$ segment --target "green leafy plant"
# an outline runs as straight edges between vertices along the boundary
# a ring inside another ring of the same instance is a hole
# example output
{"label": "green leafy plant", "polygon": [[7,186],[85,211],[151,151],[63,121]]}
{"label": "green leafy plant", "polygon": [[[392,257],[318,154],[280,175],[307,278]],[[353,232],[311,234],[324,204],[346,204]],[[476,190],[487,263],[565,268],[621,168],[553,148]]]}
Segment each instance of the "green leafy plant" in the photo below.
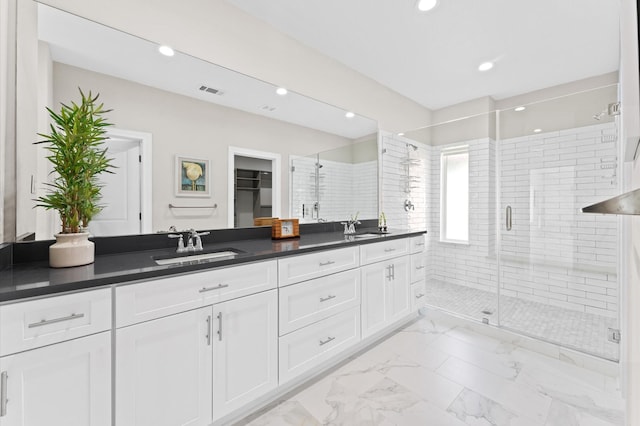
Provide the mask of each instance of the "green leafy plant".
{"label": "green leafy plant", "polygon": [[103,172],[112,173],[112,159],[107,157],[107,149],[103,147],[103,141],[107,139],[105,128],[112,125],[102,116],[112,110],[105,110],[102,103],[97,104],[98,95],[92,96],[91,91],[86,96],[80,88],[81,102],[77,105],[74,101],[70,105],[62,104],[59,113],[47,108],[52,121],[49,134],[37,134],[45,139],[35,144],[46,143],[49,154],[47,158],[53,165],[52,173],[55,177],[52,183],[47,183],[50,193],[36,199],[36,206],[58,211],[62,222],[62,233],[78,233],[88,226],[89,221],[103,208],[98,203],[101,197],[101,186],[96,178]]}

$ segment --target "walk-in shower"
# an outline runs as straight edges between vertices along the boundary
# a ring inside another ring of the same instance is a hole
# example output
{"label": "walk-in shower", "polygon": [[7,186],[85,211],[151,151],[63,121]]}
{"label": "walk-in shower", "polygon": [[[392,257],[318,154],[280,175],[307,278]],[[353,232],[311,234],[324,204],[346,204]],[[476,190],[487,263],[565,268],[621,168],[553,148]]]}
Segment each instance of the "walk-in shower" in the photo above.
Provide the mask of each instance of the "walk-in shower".
{"label": "walk-in shower", "polygon": [[[619,319],[618,247],[619,231],[617,217],[582,213],[582,208],[620,193],[620,158],[617,125],[617,85],[611,85],[539,102],[508,106],[490,113],[477,115],[405,133],[403,141],[417,145],[424,154],[425,220],[428,244],[428,305],[479,321],[611,360],[619,359],[619,347],[616,341]],[[445,182],[451,167],[446,157],[452,152],[465,152],[468,182]],[[444,219],[467,221],[468,237],[456,240],[443,235],[441,224]],[[449,198],[461,197],[465,191],[468,198],[468,215],[443,216],[443,209]],[[387,137],[386,143],[391,144],[396,137]],[[445,192],[443,185],[455,186]]]}

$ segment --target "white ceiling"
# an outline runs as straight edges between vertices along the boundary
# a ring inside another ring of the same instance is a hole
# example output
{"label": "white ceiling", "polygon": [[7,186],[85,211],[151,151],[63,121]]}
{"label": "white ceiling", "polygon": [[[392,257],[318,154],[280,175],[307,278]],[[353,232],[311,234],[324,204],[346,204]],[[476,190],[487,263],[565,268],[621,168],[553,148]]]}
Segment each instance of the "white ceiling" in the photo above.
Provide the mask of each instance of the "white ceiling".
{"label": "white ceiling", "polygon": [[[437,109],[489,95],[497,100],[618,70],[619,45],[618,16],[619,0],[441,0],[436,9],[426,13],[417,13],[414,0],[225,0],[286,34],[430,109]],[[479,63],[494,60],[496,64],[492,70],[482,73],[477,70]]]}

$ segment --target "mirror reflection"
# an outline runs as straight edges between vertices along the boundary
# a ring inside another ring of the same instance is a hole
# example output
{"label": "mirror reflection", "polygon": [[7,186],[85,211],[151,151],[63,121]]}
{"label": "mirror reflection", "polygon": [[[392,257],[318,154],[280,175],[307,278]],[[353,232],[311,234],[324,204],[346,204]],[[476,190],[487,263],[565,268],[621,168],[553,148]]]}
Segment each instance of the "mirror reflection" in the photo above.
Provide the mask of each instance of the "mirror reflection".
{"label": "mirror reflection", "polygon": [[[261,186],[254,214],[285,217],[290,213],[288,158],[350,145],[377,133],[377,122],[358,115],[348,118],[343,110],[289,91],[285,94],[275,86],[178,52],[169,57],[158,53],[158,45],[39,3],[37,9],[38,44],[34,48],[37,63],[38,111],[75,100],[79,88],[100,94],[100,100],[111,110],[109,121],[115,124],[110,133],[109,148],[119,167],[114,182],[106,182],[104,210],[92,223],[94,235],[114,235],[166,231],[171,227],[207,229],[253,225],[247,218],[247,200],[239,200],[232,176],[240,170],[261,170],[237,164],[231,151],[259,152],[280,161],[271,163],[271,187]],[[37,147],[18,147],[19,163],[37,165],[23,179],[32,178],[34,193],[18,193],[16,235],[29,235],[39,239],[50,239],[57,228],[57,218],[51,213],[32,208],[32,201],[44,188],[49,172],[44,152]],[[180,175],[179,159],[190,159],[209,168],[207,197],[201,197],[180,191],[178,179]],[[46,130],[47,121],[39,117],[37,126],[39,131]],[[376,199],[377,186],[367,196]],[[250,162],[262,157],[247,155]],[[274,202],[265,201],[271,195]],[[352,212],[344,211],[343,218]]]}
{"label": "mirror reflection", "polygon": [[350,145],[291,160],[292,192],[291,191],[292,216],[300,218],[302,223],[332,221],[343,221],[353,217],[360,219],[373,219],[377,217],[378,207],[378,197],[371,197],[371,193],[378,193],[378,162],[377,137]]}

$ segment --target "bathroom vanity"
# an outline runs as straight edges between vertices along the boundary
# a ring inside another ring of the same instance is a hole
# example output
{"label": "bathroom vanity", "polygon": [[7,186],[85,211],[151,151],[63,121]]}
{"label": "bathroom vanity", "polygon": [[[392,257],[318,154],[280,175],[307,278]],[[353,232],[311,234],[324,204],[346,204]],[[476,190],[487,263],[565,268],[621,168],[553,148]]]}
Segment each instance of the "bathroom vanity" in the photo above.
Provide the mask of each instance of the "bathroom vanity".
{"label": "bathroom vanity", "polygon": [[367,234],[346,237],[340,232],[304,233],[299,239],[272,241],[267,234],[232,240],[233,231],[213,232],[203,253],[232,251],[237,254],[197,261],[178,261],[160,266],[155,260],[175,254],[173,248],[155,249],[98,255],[93,265],[62,270],[48,269],[43,261],[25,262],[0,271],[0,426],[44,424],[53,425],[206,425],[231,423],[273,400],[410,321],[425,301],[424,232],[395,232],[387,235]]}

